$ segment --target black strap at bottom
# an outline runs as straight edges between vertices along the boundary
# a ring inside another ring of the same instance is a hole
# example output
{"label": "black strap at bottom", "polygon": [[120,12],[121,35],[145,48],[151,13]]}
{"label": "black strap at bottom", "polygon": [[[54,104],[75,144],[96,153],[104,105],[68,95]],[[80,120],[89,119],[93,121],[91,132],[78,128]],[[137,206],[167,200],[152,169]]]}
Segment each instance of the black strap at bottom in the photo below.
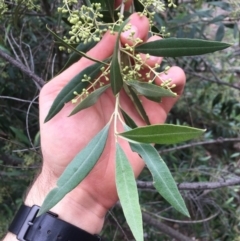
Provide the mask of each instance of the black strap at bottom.
{"label": "black strap at bottom", "polygon": [[9,228],[9,231],[17,235],[18,240],[23,241],[101,241],[100,237],[96,235],[93,235],[77,227],[62,220],[57,218],[57,215],[51,212],[48,212],[38,217],[36,217],[39,210],[39,207],[35,205],[33,207],[29,207],[25,205],[22,205],[19,210]]}

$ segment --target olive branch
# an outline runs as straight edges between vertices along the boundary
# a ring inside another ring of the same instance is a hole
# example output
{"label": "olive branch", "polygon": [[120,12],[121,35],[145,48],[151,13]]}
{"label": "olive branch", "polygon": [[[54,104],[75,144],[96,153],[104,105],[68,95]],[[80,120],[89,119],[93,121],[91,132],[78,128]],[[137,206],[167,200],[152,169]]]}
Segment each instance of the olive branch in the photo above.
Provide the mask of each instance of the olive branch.
{"label": "olive branch", "polygon": [[[114,9],[112,0],[95,2],[87,1],[79,9],[74,6],[78,5],[78,0],[63,0],[63,6],[57,10],[64,16],[66,15],[71,28],[69,32],[69,37],[65,36],[61,38],[48,28],[60,45],[60,49],[71,53],[70,57],[62,71],[82,57],[84,57],[96,62],[78,73],[60,92],[54,101],[44,122],[50,121],[68,102],[73,102],[73,109],[70,116],[95,104],[103,93],[110,88],[115,98],[115,108],[108,123],[87,145],[84,149],[80,151],[66,168],[58,180],[57,185],[47,196],[40,210],[39,215],[47,211],[57,204],[64,196],[72,190],[87,176],[99,159],[104,149],[108,137],[109,127],[113,122],[116,145],[116,185],[118,194],[124,214],[134,236],[137,241],[143,241],[142,215],[139,202],[137,186],[132,168],[124,151],[118,143],[119,138],[128,141],[132,151],[138,153],[146,164],[153,177],[154,185],[160,195],[168,201],[173,207],[184,215],[189,216],[189,212],[173,178],[167,166],[152,144],[173,144],[189,140],[202,134],[205,130],[184,126],[166,124],[156,125],[151,124],[139,97],[143,96],[154,102],[160,103],[163,97],[177,97],[172,90],[175,86],[171,83],[171,79],[166,80],[159,86],[155,84],[155,80],[159,75],[168,73],[169,65],[163,69],[157,64],[153,67],[149,66],[146,61],[151,55],[165,57],[178,57],[205,54],[224,49],[231,45],[219,42],[193,39],[166,38],[165,28],[157,29],[154,24],[156,14],[165,10],[165,6],[161,1],[151,0],[146,1],[134,0],[131,11],[124,11],[124,0],[118,9]],[[149,20],[151,27],[149,35],[160,35],[163,39],[145,43],[140,39],[134,37],[134,31],[129,34],[129,38],[134,44],[122,46],[119,39],[121,33],[130,29],[129,17],[134,10],[141,16],[146,16]],[[100,61],[90,57],[85,53],[99,42],[107,31],[117,36],[113,54],[110,58]],[[147,125],[143,127],[138,127],[130,115],[120,106],[121,90],[125,91],[132,101],[139,115]],[[119,121],[125,130],[119,133],[117,126]],[[169,7],[175,6],[174,2],[169,0]],[[145,74],[140,73],[143,68],[148,70]],[[146,58],[142,59],[140,54],[145,54]]]}

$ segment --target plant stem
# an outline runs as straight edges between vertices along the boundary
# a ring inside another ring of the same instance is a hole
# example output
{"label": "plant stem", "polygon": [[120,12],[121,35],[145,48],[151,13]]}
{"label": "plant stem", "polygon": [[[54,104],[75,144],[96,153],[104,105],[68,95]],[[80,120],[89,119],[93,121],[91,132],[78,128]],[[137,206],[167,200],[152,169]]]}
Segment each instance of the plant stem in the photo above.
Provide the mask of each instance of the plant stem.
{"label": "plant stem", "polygon": [[117,123],[118,117],[119,113],[118,115],[119,100],[120,96],[119,98],[119,92],[116,96],[116,99],[114,113],[114,129],[115,139],[117,143],[117,133],[118,135],[117,128]]}

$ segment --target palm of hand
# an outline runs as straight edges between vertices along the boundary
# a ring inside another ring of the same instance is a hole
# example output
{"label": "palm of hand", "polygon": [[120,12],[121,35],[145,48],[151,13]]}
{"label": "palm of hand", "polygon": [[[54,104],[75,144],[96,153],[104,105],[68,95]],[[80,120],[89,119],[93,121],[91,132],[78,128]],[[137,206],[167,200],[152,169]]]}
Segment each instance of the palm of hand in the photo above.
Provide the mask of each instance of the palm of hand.
{"label": "palm of hand", "polygon": [[[68,116],[74,106],[70,103],[66,104],[62,110],[51,120],[45,124],[43,123],[53,101],[61,89],[65,86],[67,82],[83,69],[90,64],[89,60],[83,59],[55,78],[44,87],[40,95],[40,115],[41,143],[44,160],[43,168],[47,169],[56,181],[70,161],[74,158],[79,151],[84,148],[87,144],[108,122],[114,110],[115,104],[115,98],[110,89],[103,94],[95,105],[76,114],[68,118]],[[103,153],[99,161],[91,172],[73,192],[74,197],[80,189],[87,193],[101,205],[108,209],[117,201],[117,196],[115,182],[115,165],[114,161],[115,157],[115,138],[113,133],[113,129],[110,129],[108,139]],[[165,98],[161,104],[154,103],[142,97],[142,103],[149,117],[151,123],[162,123],[165,121],[167,114],[178,98]],[[116,36],[108,35],[93,49],[88,53],[93,57],[103,59],[111,55],[113,51],[115,42]],[[130,161],[136,176],[140,173],[144,166],[143,162],[137,154],[132,152],[125,141],[119,140],[119,141]],[[144,123],[136,112],[131,100],[125,93],[121,93],[120,103],[123,108],[135,121],[139,125],[143,125]],[[175,90],[179,95],[182,91],[185,78],[183,71],[174,66],[164,78],[171,78],[177,86]],[[123,130],[119,124],[119,133]],[[101,49],[106,50],[101,53]],[[158,58],[157,62],[161,61]]]}

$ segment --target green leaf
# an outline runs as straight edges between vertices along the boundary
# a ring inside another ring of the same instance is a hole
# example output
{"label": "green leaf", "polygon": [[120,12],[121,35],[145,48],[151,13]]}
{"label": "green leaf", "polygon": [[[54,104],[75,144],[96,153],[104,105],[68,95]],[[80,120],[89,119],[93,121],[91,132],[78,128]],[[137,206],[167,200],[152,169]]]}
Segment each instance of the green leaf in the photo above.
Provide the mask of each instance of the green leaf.
{"label": "green leaf", "polygon": [[215,17],[210,21],[207,23],[210,24],[218,22],[222,22],[226,17],[225,15],[220,15]]}
{"label": "green leaf", "polygon": [[142,105],[142,104],[137,95],[134,91],[130,86],[124,85],[125,90],[127,94],[128,94],[134,105],[141,118],[146,122],[146,124],[150,125],[150,122],[148,117],[145,111],[143,106]]}
{"label": "green leaf", "polygon": [[236,22],[234,25],[233,33],[234,39],[236,39],[238,35],[237,35],[239,31],[238,29],[238,25]]}
{"label": "green leaf", "polygon": [[[111,16],[111,15],[108,10],[103,10],[99,12],[104,16],[101,18],[101,22],[102,21],[105,23],[114,23],[115,21],[114,22]],[[125,20],[130,17],[131,13],[126,11],[125,10],[123,14],[124,16],[124,20]],[[119,18],[118,13],[119,15],[119,10],[115,10],[114,13],[114,19],[118,19]],[[116,26],[115,24],[114,29],[117,29],[117,25]],[[106,28],[106,26],[104,23],[103,27]]]}
{"label": "green leaf", "polygon": [[106,5],[107,9],[110,14],[113,21],[114,22],[115,22],[114,13],[114,1],[110,0],[105,0]]}
{"label": "green leaf", "polygon": [[172,57],[199,55],[213,52],[227,48],[232,45],[225,43],[219,42],[194,39],[180,38],[169,38],[167,39],[158,40],[146,43],[140,45],[135,48],[135,51],[143,53],[147,53],[154,56],[171,57]]}
{"label": "green leaf", "polygon": [[134,175],[132,168],[124,152],[118,143],[116,145],[116,184],[118,196],[121,203],[123,209],[124,215],[131,230],[134,236],[137,241],[143,241],[143,231],[142,216],[140,207],[139,202],[138,192]]}
{"label": "green leaf", "polygon": [[75,91],[80,94],[84,88],[86,88],[89,84],[90,83],[86,81],[82,82],[83,77],[84,79],[84,74],[92,78],[90,79],[94,79],[97,74],[99,73],[100,69],[103,65],[98,63],[97,63],[88,67],[75,76],[60,92],[55,99],[51,107],[45,120],[45,122],[49,121],[52,118],[64,107],[64,104],[68,102],[74,98],[76,96],[72,93]]}
{"label": "green leaf", "polygon": [[45,199],[38,214],[38,216],[46,212],[58,203],[63,197],[77,186],[88,174],[92,169],[98,160],[102,153],[108,136],[109,124],[107,124],[87,145],[84,149],[80,151],[66,168],[60,177],[57,182],[57,187],[51,190]]}
{"label": "green leaf", "polygon": [[157,103],[161,103],[161,101],[162,99],[158,97],[155,97],[145,96],[146,98]]}
{"label": "green leaf", "polygon": [[72,50],[72,51],[77,53],[78,54],[82,57],[84,57],[95,62],[101,63],[103,64],[107,64],[103,62],[93,58],[80,51],[79,51],[75,48],[72,46],[68,44],[54,33],[51,29],[47,28],[49,27],[47,25],[46,27],[51,34],[61,43],[61,45],[68,49]]}
{"label": "green leaf", "polygon": [[98,99],[101,95],[102,94],[106,91],[106,89],[110,87],[110,84],[103,86],[97,89],[91,93],[82,101],[76,106],[70,114],[69,116],[73,115],[80,111],[89,107],[95,104]]}
{"label": "green leaf", "polygon": [[217,30],[215,38],[215,41],[222,41],[223,38],[225,33],[225,29],[224,24],[220,24],[220,25]]}
{"label": "green leaf", "polygon": [[229,2],[217,1],[211,1],[213,2],[208,2],[209,6],[210,5],[216,6],[221,8],[225,11],[232,11],[231,4],[227,3]]}
{"label": "green leaf", "polygon": [[144,10],[144,9],[143,5],[137,0],[132,1],[134,2],[134,7],[136,12],[143,12]]}
{"label": "green leaf", "polygon": [[185,204],[185,203],[180,193],[169,169],[154,147],[149,144],[144,144],[130,143],[130,146],[133,151],[138,153],[143,159],[151,173],[153,177],[153,182],[155,187],[161,196],[165,199],[177,210],[183,214],[189,217],[190,216]]}
{"label": "green leaf", "polygon": [[132,128],[133,129],[137,127],[136,123],[135,123],[129,115],[122,109],[120,109],[125,122],[127,125],[128,126]]}
{"label": "green leaf", "polygon": [[114,95],[118,94],[121,89],[123,85],[122,73],[121,73],[119,61],[120,56],[119,53],[119,48],[120,40],[119,42],[121,32],[122,32],[124,27],[128,22],[129,21],[128,19],[122,23],[120,27],[115,45],[113,55],[111,64],[110,69],[110,75],[111,87]]}
{"label": "green leaf", "polygon": [[24,134],[23,130],[16,128],[12,126],[9,126],[9,127],[14,134],[16,139],[22,143],[27,144],[25,145],[30,145],[30,142],[26,135]]}
{"label": "green leaf", "polygon": [[[81,57],[82,56],[78,54],[80,53],[74,52],[70,55],[70,56],[66,63],[60,72],[62,72],[74,63],[78,61]],[[92,41],[85,44],[84,43],[80,43],[77,47],[76,50],[82,52],[86,52],[90,50],[92,48],[98,43],[96,42],[92,40]]]}
{"label": "green leaf", "polygon": [[163,88],[154,84],[143,82],[132,80],[131,80],[127,82],[127,84],[134,88],[138,93],[147,97],[159,98],[164,97],[176,97],[176,94],[170,90]]}
{"label": "green leaf", "polygon": [[11,54],[8,49],[7,49],[2,45],[0,43],[0,50],[10,55],[11,55]]}
{"label": "green leaf", "polygon": [[164,124],[160,125],[154,125],[142,127],[139,127],[129,131],[122,133],[118,134],[121,136],[130,140],[132,140],[138,142],[146,143],[167,144],[173,144],[185,141],[192,139],[201,135],[205,130],[190,127],[168,124]]}

